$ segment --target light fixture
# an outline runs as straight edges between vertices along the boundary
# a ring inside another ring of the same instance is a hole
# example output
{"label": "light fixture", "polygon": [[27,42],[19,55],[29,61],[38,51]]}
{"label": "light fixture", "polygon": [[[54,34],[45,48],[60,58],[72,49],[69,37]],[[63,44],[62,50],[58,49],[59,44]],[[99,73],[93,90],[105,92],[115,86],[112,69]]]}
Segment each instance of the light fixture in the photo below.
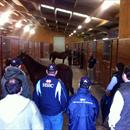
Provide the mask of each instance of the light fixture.
{"label": "light fixture", "polygon": [[4,6],[4,4],[0,2],[0,5],[3,6]]}
{"label": "light fixture", "polygon": [[11,16],[11,11],[7,11],[3,13],[0,17],[0,24],[1,26],[8,22],[9,20],[10,14]]}
{"label": "light fixture", "polygon": [[57,9],[54,11],[59,11],[65,13],[72,14],[72,11],[67,10],[59,8],[55,8]]}
{"label": "light fixture", "polygon": [[90,28],[87,30],[90,31],[94,29]]}
{"label": "light fixture", "polygon": [[91,17],[89,16],[87,16],[85,20],[85,23],[89,23],[91,21]]}
{"label": "light fixture", "polygon": [[24,28],[24,32],[29,32],[30,28],[30,25],[26,25]]}
{"label": "light fixture", "polygon": [[81,17],[87,17],[87,15],[75,12],[73,12],[73,16],[74,15]]}
{"label": "light fixture", "polygon": [[109,38],[105,37],[107,38],[103,38],[102,40],[109,40]]}
{"label": "light fixture", "polygon": [[82,27],[82,25],[80,25],[79,24],[78,29],[81,29]]}
{"label": "light fixture", "polygon": [[93,41],[97,41],[95,38]]}
{"label": "light fixture", "polygon": [[76,33],[76,30],[74,30],[73,33]]}
{"label": "light fixture", "polygon": [[116,4],[120,4],[120,0],[104,0],[104,1],[101,6],[102,11],[103,10],[106,10],[112,6],[112,5]]}
{"label": "light fixture", "polygon": [[31,35],[35,34],[35,29],[34,28],[30,30],[30,33]]}
{"label": "light fixture", "polygon": [[41,4],[41,7],[46,8],[52,10],[54,10],[54,7],[52,6]]}
{"label": "light fixture", "polygon": [[46,18],[44,17],[43,18],[46,22]]}
{"label": "light fixture", "polygon": [[27,22],[27,20],[25,19],[22,20],[25,22]]}
{"label": "light fixture", "polygon": [[15,25],[16,28],[21,28],[22,26],[22,22],[20,21],[18,21]]}
{"label": "light fixture", "polygon": [[19,16],[19,14],[13,11],[12,13],[16,16]]}

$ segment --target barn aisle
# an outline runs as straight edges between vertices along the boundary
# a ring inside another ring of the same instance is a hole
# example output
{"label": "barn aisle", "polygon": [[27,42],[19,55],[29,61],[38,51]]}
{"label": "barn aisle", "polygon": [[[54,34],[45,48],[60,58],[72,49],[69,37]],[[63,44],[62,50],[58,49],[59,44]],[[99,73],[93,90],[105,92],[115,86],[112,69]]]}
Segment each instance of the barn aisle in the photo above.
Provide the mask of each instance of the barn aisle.
{"label": "barn aisle", "polygon": [[[78,66],[71,66],[71,67],[73,71],[73,83],[74,91],[76,92],[78,88],[78,83],[79,85],[80,78],[86,74],[85,70],[81,69],[80,70]],[[93,94],[97,99],[100,105],[101,96],[104,94],[104,91],[101,87],[100,85],[94,85],[91,87],[91,91]],[[109,130],[109,128],[108,128],[106,123],[105,126],[102,126],[101,123],[101,113],[100,111],[99,116],[97,120],[97,127],[96,125],[97,130]],[[68,125],[67,121],[68,122],[66,114],[64,114],[64,123],[63,130],[68,130],[67,123]],[[40,62],[45,65],[47,65],[51,63],[48,59],[48,58],[44,59],[40,59]],[[60,60],[56,59],[56,64],[58,63],[62,63],[62,60]],[[65,62],[66,65],[68,63],[66,59]]]}

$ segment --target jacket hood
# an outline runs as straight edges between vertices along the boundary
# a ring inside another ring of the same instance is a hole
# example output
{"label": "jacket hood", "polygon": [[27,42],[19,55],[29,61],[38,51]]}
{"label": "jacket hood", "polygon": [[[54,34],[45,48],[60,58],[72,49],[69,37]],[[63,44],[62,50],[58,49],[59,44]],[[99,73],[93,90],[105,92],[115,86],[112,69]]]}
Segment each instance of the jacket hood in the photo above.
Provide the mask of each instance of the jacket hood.
{"label": "jacket hood", "polygon": [[6,80],[11,79],[9,78],[14,77],[20,74],[21,73],[22,75],[22,72],[19,68],[11,66],[9,66],[5,68],[5,71],[4,76]]}
{"label": "jacket hood", "polygon": [[20,113],[22,113],[22,111],[26,108],[30,101],[30,100],[24,97],[17,94],[12,94],[14,95],[8,95],[3,99],[0,101],[0,121],[6,123],[10,123],[14,120],[15,120],[16,117],[19,116]]}
{"label": "jacket hood", "polygon": [[77,93],[82,93],[89,94],[90,92],[88,88],[84,88],[80,87],[80,89],[79,87]]}

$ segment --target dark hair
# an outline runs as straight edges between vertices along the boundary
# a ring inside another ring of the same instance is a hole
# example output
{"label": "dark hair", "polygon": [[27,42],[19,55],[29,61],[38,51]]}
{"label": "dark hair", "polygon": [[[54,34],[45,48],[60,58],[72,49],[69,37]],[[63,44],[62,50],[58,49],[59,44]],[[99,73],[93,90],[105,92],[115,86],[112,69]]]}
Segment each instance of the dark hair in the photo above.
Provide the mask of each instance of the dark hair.
{"label": "dark hair", "polygon": [[5,87],[8,93],[11,94],[15,94],[19,92],[20,92],[22,85],[22,81],[20,79],[16,78],[12,78],[8,80],[7,80],[5,84]]}
{"label": "dark hair", "polygon": [[124,72],[129,80],[130,80],[130,66],[129,64],[126,68],[125,66]]}
{"label": "dark hair", "polygon": [[116,67],[118,68],[118,71],[123,72],[124,70],[124,64],[120,62],[121,63],[117,63]]}

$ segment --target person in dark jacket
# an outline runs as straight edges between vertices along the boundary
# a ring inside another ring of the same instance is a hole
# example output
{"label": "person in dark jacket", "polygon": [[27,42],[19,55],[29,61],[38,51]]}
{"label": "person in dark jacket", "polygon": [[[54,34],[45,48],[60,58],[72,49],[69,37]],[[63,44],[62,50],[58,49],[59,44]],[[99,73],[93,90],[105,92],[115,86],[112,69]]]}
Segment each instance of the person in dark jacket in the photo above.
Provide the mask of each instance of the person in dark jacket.
{"label": "person in dark jacket", "polygon": [[89,78],[90,78],[93,83],[94,81],[94,70],[96,62],[96,58],[92,55],[94,54],[90,54],[90,57],[88,61],[87,73]]}
{"label": "person in dark jacket", "polygon": [[120,84],[124,82],[122,78],[122,76],[124,69],[124,64],[122,63],[117,63],[116,67],[116,71],[113,75],[110,82],[109,83],[106,89],[105,94],[102,98],[101,100],[101,104],[102,118],[102,120],[103,124],[108,115],[110,111],[111,104],[113,99],[113,97],[115,93],[118,89],[120,86]]}
{"label": "person in dark jacket", "polygon": [[96,130],[96,119],[98,115],[99,109],[98,102],[96,98],[90,93],[89,88],[91,84],[91,82],[89,78],[85,76],[86,77],[82,77],[80,81],[80,87],[75,95],[71,98],[67,109],[67,113],[69,117],[69,130]]}
{"label": "person in dark jacket", "polygon": [[110,130],[130,130],[130,99],[129,101],[130,97],[130,65],[125,68],[125,69],[122,77],[124,81],[124,83],[122,83],[120,88],[117,91],[114,96],[113,102],[111,106],[110,111],[108,123],[110,128],[112,129]]}
{"label": "person in dark jacket", "polygon": [[27,98],[31,98],[31,93],[30,88],[29,81],[25,73],[23,72],[21,68],[22,62],[19,58],[12,58],[14,59],[10,60],[10,65],[5,68],[5,71],[1,80],[2,92],[1,98],[3,98],[8,94],[6,89],[5,88],[5,82],[11,78],[16,77],[22,81],[22,87],[23,91],[22,91],[21,95]]}
{"label": "person in dark jacket", "polygon": [[38,81],[35,88],[33,98],[34,101],[38,107],[42,115],[44,124],[45,126],[45,130],[62,130],[63,123],[63,119],[62,112],[64,112],[66,110],[67,100],[68,98],[65,85],[64,84],[61,80],[59,80],[55,77],[58,71],[57,70],[56,66],[54,64],[50,64],[47,68],[46,72],[47,74],[47,76]]}

